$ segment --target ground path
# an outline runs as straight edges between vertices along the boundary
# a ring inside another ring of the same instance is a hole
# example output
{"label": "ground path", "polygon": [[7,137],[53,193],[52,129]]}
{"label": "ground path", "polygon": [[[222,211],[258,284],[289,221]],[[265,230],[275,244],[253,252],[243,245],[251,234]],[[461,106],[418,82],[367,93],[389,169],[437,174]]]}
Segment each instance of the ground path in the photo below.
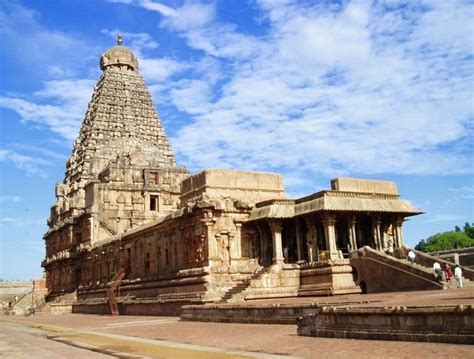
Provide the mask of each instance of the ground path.
{"label": "ground path", "polygon": [[[296,325],[231,324],[219,323],[184,322],[175,317],[152,317],[91,315],[71,314],[62,316],[40,315],[31,318],[19,317],[4,318],[0,323],[0,334],[14,324],[5,321],[13,320],[26,326],[40,329],[57,340],[82,347],[98,348],[119,357],[127,353],[132,357],[189,358],[231,358],[252,357],[271,358],[272,354],[308,358],[431,358],[442,355],[451,359],[458,358],[474,358],[474,346],[436,343],[421,343],[300,337],[296,336]],[[474,304],[474,288],[452,290],[379,294],[303,299],[303,301],[320,302],[331,302],[335,301],[357,303],[361,306],[372,305],[382,306],[401,305],[433,305]],[[5,335],[0,335],[0,349],[4,348]]]}

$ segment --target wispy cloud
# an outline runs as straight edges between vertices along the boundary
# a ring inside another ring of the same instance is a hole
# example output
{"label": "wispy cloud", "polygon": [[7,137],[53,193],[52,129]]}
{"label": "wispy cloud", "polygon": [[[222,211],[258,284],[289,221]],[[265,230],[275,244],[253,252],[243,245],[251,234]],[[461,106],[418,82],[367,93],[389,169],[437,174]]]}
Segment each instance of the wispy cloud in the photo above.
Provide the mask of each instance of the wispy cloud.
{"label": "wispy cloud", "polygon": [[[12,149],[16,151],[24,151],[31,154],[33,156],[44,158],[43,157],[56,161],[61,160],[63,161],[67,159],[67,154],[54,151],[49,149],[45,146],[35,145],[23,143],[7,143],[8,148]],[[52,146],[48,142],[48,147]]]}
{"label": "wispy cloud", "polygon": [[27,100],[18,97],[0,96],[0,107],[16,111],[21,117],[24,122],[44,127],[57,134],[71,141],[77,136],[84,115],[87,108],[87,104],[91,97],[95,80],[83,79],[68,79],[66,80],[53,80],[45,82],[44,88],[36,92],[32,98]]}
{"label": "wispy cloud", "polygon": [[38,225],[44,226],[46,223],[46,219],[42,218],[34,219],[29,218],[7,217],[0,217],[0,226],[16,226],[20,227],[31,226],[40,226]]}
{"label": "wispy cloud", "polygon": [[433,215],[424,221],[424,223],[430,223],[445,222],[458,221],[462,221],[466,219],[466,217],[461,215],[453,214],[444,214],[441,213]]}
{"label": "wispy cloud", "polygon": [[457,188],[449,188],[450,191],[454,193],[461,198],[465,199],[474,200],[474,185],[470,185],[472,186],[464,186]]}
{"label": "wispy cloud", "polygon": [[30,175],[37,175],[44,178],[47,177],[47,173],[44,169],[44,166],[50,164],[50,162],[46,160],[34,157],[32,157],[9,150],[5,149],[0,149],[0,162],[11,163],[17,168],[23,170]]}
{"label": "wispy cloud", "polygon": [[[78,33],[68,33],[49,28],[48,25],[42,23],[40,14],[13,1],[3,1],[0,10],[0,35],[2,39],[2,50],[3,56],[8,57],[25,66],[25,71],[36,69],[36,74],[43,74],[48,66],[51,72],[60,70],[64,73],[74,74],[90,61],[97,61],[94,55],[98,50],[97,45],[87,41]],[[81,57],[81,62],[76,61],[79,53]]]}
{"label": "wispy cloud", "polygon": [[0,196],[0,203],[18,203],[22,201],[22,198],[19,196],[13,195],[15,196]]}

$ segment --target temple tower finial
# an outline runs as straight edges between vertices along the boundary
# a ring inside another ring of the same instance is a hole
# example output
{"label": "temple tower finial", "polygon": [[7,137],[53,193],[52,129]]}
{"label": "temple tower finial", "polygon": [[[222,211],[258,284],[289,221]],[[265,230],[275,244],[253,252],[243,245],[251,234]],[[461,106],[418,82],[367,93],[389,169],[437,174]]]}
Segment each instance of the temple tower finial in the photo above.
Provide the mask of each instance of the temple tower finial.
{"label": "temple tower finial", "polygon": [[123,38],[121,33],[119,33],[117,37],[117,44],[118,46],[122,46],[123,42]]}

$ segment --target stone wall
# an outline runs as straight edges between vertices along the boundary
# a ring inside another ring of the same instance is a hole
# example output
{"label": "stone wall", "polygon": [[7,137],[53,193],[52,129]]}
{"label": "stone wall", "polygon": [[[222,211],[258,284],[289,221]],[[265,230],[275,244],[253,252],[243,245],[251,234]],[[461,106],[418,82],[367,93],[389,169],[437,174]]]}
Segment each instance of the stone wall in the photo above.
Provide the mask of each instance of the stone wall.
{"label": "stone wall", "polygon": [[11,281],[0,281],[0,310],[5,311],[9,309],[9,302],[11,307],[22,297],[26,294],[31,292],[33,288],[33,281]]}
{"label": "stone wall", "polygon": [[222,199],[229,198],[243,201],[252,205],[259,202],[271,199],[281,199],[285,198],[283,179],[281,175],[273,173],[269,173],[237,170],[207,169],[182,181],[181,196],[181,204],[185,205],[187,201],[194,201],[202,199]]}

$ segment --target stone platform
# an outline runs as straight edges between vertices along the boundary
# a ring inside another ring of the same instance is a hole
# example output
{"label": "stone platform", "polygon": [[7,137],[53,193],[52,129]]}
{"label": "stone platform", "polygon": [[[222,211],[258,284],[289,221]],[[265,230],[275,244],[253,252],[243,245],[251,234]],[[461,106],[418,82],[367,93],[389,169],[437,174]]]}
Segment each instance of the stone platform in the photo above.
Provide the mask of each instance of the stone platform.
{"label": "stone platform", "polygon": [[403,340],[468,344],[474,344],[474,287],[468,287],[460,289],[367,294],[354,294],[326,297],[290,298],[197,306],[183,306],[181,313],[181,321],[269,324],[299,324],[300,335],[340,338],[348,338],[386,340]]}
{"label": "stone platform", "polygon": [[439,342],[461,344],[474,344],[474,305],[467,306],[460,305],[454,306],[405,307],[405,306],[377,308],[325,307],[319,308],[312,314],[302,316],[297,320],[298,332],[300,336],[354,339],[367,339],[401,341],[430,342]]}

